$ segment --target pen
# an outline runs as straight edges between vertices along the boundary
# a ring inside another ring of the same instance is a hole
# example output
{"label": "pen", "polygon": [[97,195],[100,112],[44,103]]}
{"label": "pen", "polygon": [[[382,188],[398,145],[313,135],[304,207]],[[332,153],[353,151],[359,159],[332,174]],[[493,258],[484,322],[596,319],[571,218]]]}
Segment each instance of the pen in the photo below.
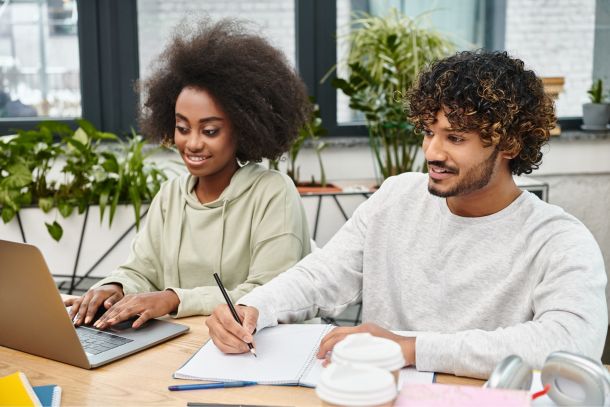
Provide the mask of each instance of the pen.
{"label": "pen", "polygon": [[167,387],[171,391],[191,390],[204,389],[229,388],[238,387],[243,387],[255,385],[257,384],[257,382],[251,381],[237,381],[233,382],[206,383],[187,384],[183,385],[172,385]]}
{"label": "pen", "polygon": [[[213,273],[213,275],[219,288],[220,289],[231,312],[235,320],[242,326],[242,322],[236,310],[233,305],[231,300],[222,283],[217,273]],[[256,357],[257,357],[255,349],[251,343],[247,343],[251,353]]]}

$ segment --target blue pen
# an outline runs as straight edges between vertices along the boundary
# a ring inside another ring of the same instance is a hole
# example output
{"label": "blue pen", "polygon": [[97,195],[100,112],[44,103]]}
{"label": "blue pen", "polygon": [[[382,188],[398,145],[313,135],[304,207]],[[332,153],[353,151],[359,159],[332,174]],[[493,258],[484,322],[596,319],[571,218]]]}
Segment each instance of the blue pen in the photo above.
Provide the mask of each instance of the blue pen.
{"label": "blue pen", "polygon": [[168,389],[171,391],[190,390],[205,389],[228,388],[239,387],[243,387],[255,385],[259,383],[252,381],[235,381],[233,382],[204,383],[189,384],[181,385],[176,385],[168,386]]}

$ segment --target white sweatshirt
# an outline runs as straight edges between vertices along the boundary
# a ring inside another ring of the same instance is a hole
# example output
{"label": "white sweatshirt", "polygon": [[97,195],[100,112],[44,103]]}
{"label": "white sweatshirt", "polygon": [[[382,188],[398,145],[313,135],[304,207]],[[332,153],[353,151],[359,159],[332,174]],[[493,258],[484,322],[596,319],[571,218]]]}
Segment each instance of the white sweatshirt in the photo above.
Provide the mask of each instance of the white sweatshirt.
{"label": "white sweatshirt", "polygon": [[606,275],[600,249],[589,231],[573,216],[525,191],[505,209],[489,216],[474,218],[459,217],[451,213],[444,198],[435,197],[427,191],[427,175],[418,173],[406,173],[386,180],[379,191],[357,209],[352,217],[324,248],[311,254],[289,270],[243,297],[239,302],[260,309],[258,329],[284,322],[300,321],[317,316],[336,316],[349,305],[363,300],[363,322],[374,322],[388,329],[422,331],[416,339],[416,366],[419,370],[441,372],[473,377],[487,377],[499,361],[509,354],[516,354],[535,367],[540,368],[549,353],[556,350],[573,351],[599,360],[604,345],[608,321],[605,293]]}

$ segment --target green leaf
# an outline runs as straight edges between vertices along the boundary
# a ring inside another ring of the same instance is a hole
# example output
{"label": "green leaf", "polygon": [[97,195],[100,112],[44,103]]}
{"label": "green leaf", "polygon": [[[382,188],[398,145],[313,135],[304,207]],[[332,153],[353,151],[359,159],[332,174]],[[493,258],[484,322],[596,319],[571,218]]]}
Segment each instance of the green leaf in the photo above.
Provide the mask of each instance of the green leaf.
{"label": "green leaf", "polygon": [[89,137],[87,132],[86,132],[82,127],[77,129],[72,137],[72,140],[75,140],[84,145],[88,144],[90,138]]}
{"label": "green leaf", "polygon": [[54,201],[52,197],[46,197],[44,198],[39,198],[38,203],[39,208],[45,213],[48,213],[53,207]]}
{"label": "green leaf", "polygon": [[19,201],[22,206],[26,206],[31,204],[32,202],[32,195],[31,191],[27,191],[23,193],[20,193],[19,196]]}
{"label": "green leaf", "polygon": [[105,159],[101,164],[105,171],[114,173],[118,173],[119,167],[119,165],[117,159],[113,154],[107,152],[102,154]]}
{"label": "green leaf", "polygon": [[63,234],[63,230],[61,226],[55,221],[52,224],[46,223],[45,224],[49,233],[54,240],[59,241],[61,238]]}
{"label": "green leaf", "polygon": [[[69,148],[78,150],[82,155],[86,154],[88,149],[87,146],[87,141],[83,142],[81,136],[77,137],[76,136],[76,132],[74,137],[71,137],[65,139],[65,140],[68,145]],[[85,134],[86,138],[86,134],[80,129],[79,129],[82,133],[80,134]]]}
{"label": "green leaf", "polygon": [[65,218],[69,217],[72,213],[75,207],[68,202],[62,201],[63,202],[59,202],[57,206],[59,211],[61,215]]}
{"label": "green leaf", "polygon": [[397,44],[397,38],[398,38],[396,34],[392,34],[388,36],[386,40],[386,45],[387,45],[389,49],[395,49]]}
{"label": "green leaf", "polygon": [[18,205],[17,207],[16,203],[13,198],[13,195],[15,195],[15,191],[3,188],[1,188],[0,191],[0,202],[3,206],[10,206],[14,210],[18,210]]}
{"label": "green leaf", "polygon": [[99,139],[110,140],[117,140],[119,139],[117,135],[112,133],[106,132],[98,132],[97,135],[98,135]]}
{"label": "green leaf", "polygon": [[100,193],[99,200],[100,223],[102,222],[104,213],[109,199],[109,189],[111,188],[106,189]]}
{"label": "green leaf", "polygon": [[121,177],[119,180],[118,186],[114,192],[114,194],[110,203],[109,216],[109,225],[111,225],[117,208],[120,196],[121,188],[123,180]]}
{"label": "green leaf", "polygon": [[1,214],[3,222],[6,223],[10,222],[16,214],[16,211],[12,208],[8,206],[4,206],[2,209]]}
{"label": "green leaf", "polygon": [[139,227],[140,220],[141,204],[141,198],[135,186],[131,185],[128,190],[129,190],[129,194],[134,210],[136,226],[136,229],[140,228]]}
{"label": "green leaf", "polygon": [[352,96],[355,92],[355,88],[348,82],[344,79],[338,78],[333,78],[331,82],[331,85],[337,89],[340,89],[344,94],[348,96]]}
{"label": "green leaf", "polygon": [[92,123],[85,119],[76,119],[75,121],[77,122],[80,128],[81,129],[86,133],[87,139],[95,137],[98,132],[95,128]]}
{"label": "green leaf", "polygon": [[12,189],[16,189],[24,187],[32,183],[33,179],[32,173],[26,165],[22,163],[18,163],[10,166],[6,171],[10,174],[6,178],[2,180],[2,185]]}

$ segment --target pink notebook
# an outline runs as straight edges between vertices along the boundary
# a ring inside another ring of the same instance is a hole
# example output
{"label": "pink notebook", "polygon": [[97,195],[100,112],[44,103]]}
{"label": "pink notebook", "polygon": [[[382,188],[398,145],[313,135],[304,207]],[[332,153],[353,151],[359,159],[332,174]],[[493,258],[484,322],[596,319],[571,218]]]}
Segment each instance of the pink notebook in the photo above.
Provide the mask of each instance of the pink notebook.
{"label": "pink notebook", "polygon": [[489,389],[480,387],[437,384],[408,384],[403,387],[396,400],[394,406],[412,407],[435,407],[440,406],[451,407],[474,406],[515,407],[530,406],[531,402],[531,397],[527,391],[495,389]]}

